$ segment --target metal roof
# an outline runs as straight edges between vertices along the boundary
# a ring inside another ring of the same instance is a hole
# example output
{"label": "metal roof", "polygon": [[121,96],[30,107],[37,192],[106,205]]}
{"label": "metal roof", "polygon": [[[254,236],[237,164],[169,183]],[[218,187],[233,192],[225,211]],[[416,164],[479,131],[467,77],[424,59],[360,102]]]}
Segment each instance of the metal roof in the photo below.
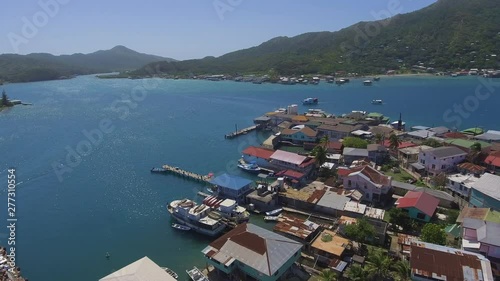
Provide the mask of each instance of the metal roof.
{"label": "metal roof", "polygon": [[285,162],[297,165],[299,165],[304,162],[307,158],[306,156],[299,155],[295,153],[290,152],[281,150],[278,150],[272,154],[270,158],[274,160],[282,161]]}
{"label": "metal roof", "polygon": [[164,281],[177,281],[163,269],[146,256],[106,276],[98,280],[101,281]]}
{"label": "metal roof", "polygon": [[475,136],[474,138],[476,139],[488,141],[500,141],[500,131],[488,130],[488,131],[480,135]]}
{"label": "metal roof", "polygon": [[427,150],[425,152],[433,155],[437,158],[447,158],[457,156],[466,155],[467,153],[459,148],[452,146],[442,146],[444,147],[439,147]]}
{"label": "metal roof", "polygon": [[500,201],[500,176],[492,175],[494,174],[484,173],[472,186],[472,188],[490,197]]}
{"label": "metal roof", "polygon": [[209,181],[210,183],[221,187],[235,190],[239,190],[252,183],[252,181],[242,177],[230,175],[226,173],[223,174],[214,178]]}
{"label": "metal roof", "polygon": [[347,197],[343,195],[340,195],[335,192],[329,190],[324,194],[318,202],[317,205],[322,207],[335,209],[336,210],[344,210],[345,204],[351,200]]}
{"label": "metal roof", "polygon": [[343,155],[346,156],[359,156],[368,157],[368,151],[367,149],[353,148],[349,147],[345,147],[343,150]]}

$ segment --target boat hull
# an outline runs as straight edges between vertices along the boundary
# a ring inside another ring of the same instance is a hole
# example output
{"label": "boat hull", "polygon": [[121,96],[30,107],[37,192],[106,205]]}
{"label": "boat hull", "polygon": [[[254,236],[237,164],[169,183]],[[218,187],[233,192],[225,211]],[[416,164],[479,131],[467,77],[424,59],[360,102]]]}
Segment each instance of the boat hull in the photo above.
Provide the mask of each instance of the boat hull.
{"label": "boat hull", "polygon": [[173,209],[169,206],[168,210],[171,215],[171,216],[176,222],[180,224],[188,227],[192,230],[198,233],[209,236],[216,236],[220,234],[225,230],[226,226],[225,224],[221,223],[219,225],[212,229],[207,229],[199,226],[193,222],[190,221],[181,217],[175,213]]}

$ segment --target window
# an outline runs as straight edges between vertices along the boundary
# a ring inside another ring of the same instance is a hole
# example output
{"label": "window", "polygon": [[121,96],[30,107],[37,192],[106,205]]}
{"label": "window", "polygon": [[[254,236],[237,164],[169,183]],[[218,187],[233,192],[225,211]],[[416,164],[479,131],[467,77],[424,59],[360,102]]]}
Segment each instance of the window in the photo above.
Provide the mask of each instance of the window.
{"label": "window", "polygon": [[437,157],[433,157],[434,161],[436,158]]}
{"label": "window", "polygon": [[441,168],[441,169],[445,169],[446,167],[446,165],[442,165]]}
{"label": "window", "polygon": [[348,180],[348,185],[350,188],[351,184],[351,180]]}
{"label": "window", "polygon": [[426,215],[420,212],[417,214],[417,218],[423,220],[425,219]]}
{"label": "window", "polygon": [[435,164],[432,164],[432,169],[435,169]]}

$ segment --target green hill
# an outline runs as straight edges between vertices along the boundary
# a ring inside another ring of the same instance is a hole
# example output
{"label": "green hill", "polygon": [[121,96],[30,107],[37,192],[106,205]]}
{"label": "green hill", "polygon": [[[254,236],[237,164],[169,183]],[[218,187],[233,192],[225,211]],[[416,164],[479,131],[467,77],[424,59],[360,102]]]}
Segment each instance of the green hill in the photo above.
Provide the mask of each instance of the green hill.
{"label": "green hill", "polygon": [[387,20],[370,22],[362,22],[335,32],[317,32],[307,33],[293,37],[277,37],[258,46],[226,54],[217,58],[209,57],[202,59],[171,62],[155,62],[136,71],[136,75],[145,75],[152,68],[168,74],[207,74],[226,73],[230,74],[247,73],[278,73],[284,75],[316,73],[327,74],[341,70],[363,74],[382,73],[390,69],[408,70],[414,65],[421,65],[438,69],[485,68],[499,68],[499,61],[495,55],[500,48],[500,0],[440,0],[426,8],[407,14],[397,15]]}
{"label": "green hill", "polygon": [[55,56],[50,54],[40,53],[25,55],[4,54],[0,56],[0,81],[19,82],[37,81],[58,79],[63,76],[70,76],[78,74],[85,74],[129,70],[136,69],[146,64],[157,61],[172,61],[173,59],[157,56],[139,53],[122,46],[117,46],[109,50],[103,50],[88,54],[79,54]]}

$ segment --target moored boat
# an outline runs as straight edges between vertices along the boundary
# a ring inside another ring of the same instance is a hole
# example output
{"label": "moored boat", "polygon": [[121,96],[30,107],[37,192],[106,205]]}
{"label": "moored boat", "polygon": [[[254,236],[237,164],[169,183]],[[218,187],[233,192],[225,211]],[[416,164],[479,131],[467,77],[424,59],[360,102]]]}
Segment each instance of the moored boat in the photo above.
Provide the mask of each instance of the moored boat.
{"label": "moored boat", "polygon": [[278,221],[280,217],[281,216],[265,216],[264,219],[266,221]]}
{"label": "moored boat", "polygon": [[212,208],[204,204],[199,205],[193,201],[188,199],[181,200],[173,200],[168,206],[168,210],[172,217],[180,224],[188,227],[201,234],[212,236],[220,235],[226,226],[221,219],[215,219],[210,217],[209,214],[211,212]]}
{"label": "moored boat", "polygon": [[266,212],[266,215],[269,216],[273,216],[277,215],[283,211],[283,209],[282,208],[278,208],[280,209],[276,209],[271,211]]}
{"label": "moored boat", "polygon": [[178,279],[178,274],[176,273],[172,270],[166,267],[160,267],[164,270],[170,275],[174,278],[177,279]]}
{"label": "moored boat", "polygon": [[182,225],[174,223],[171,226],[176,229],[180,230],[187,231],[191,230],[191,228],[187,226]]}
{"label": "moored boat", "polygon": [[365,80],[364,82],[363,80],[363,85],[367,86],[371,86],[372,85],[372,81],[370,80]]}
{"label": "moored boat", "polygon": [[204,275],[201,270],[200,270],[196,267],[192,267],[194,268],[190,270],[186,270],[186,272],[193,281],[210,281],[207,276]]}
{"label": "moored boat", "polygon": [[380,105],[378,104],[383,104],[383,101],[380,99],[375,99],[377,100],[372,100],[372,104],[377,104]]}
{"label": "moored boat", "polygon": [[373,80],[375,81],[379,81],[380,79],[380,77],[374,77]]}
{"label": "moored boat", "polygon": [[259,173],[261,169],[260,168],[259,166],[254,163],[245,163],[243,162],[237,165],[240,169],[242,169],[247,172],[254,173]]}

